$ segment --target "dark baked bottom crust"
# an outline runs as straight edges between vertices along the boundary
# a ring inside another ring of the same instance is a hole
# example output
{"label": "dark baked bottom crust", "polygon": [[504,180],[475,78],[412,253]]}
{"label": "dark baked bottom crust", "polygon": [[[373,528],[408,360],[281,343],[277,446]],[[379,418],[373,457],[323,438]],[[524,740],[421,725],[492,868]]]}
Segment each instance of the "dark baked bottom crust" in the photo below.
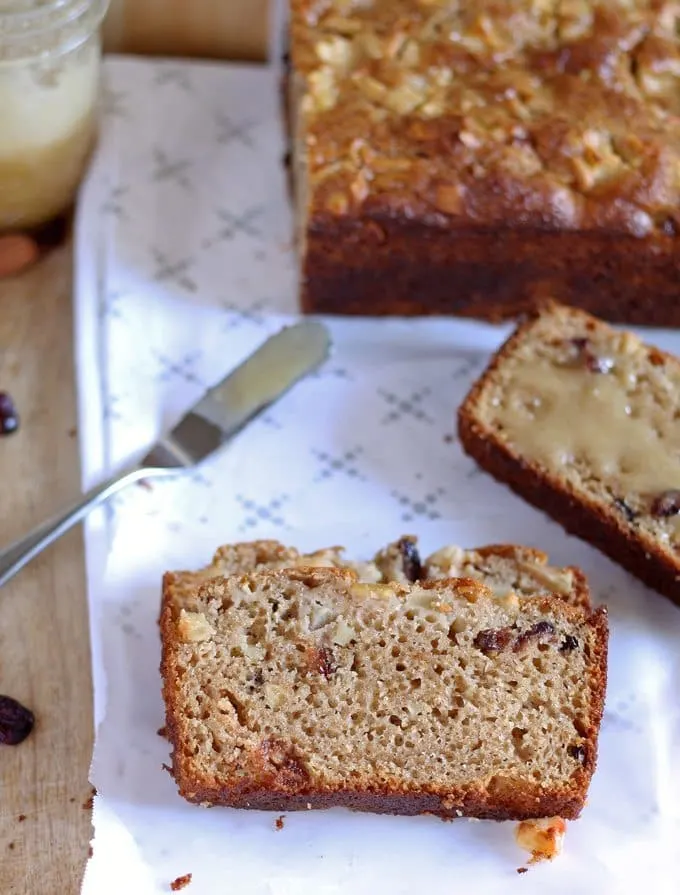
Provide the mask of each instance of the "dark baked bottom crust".
{"label": "dark baked bottom crust", "polygon": [[291,794],[281,791],[259,789],[241,793],[226,788],[216,789],[209,786],[196,790],[192,787],[191,796],[183,791],[180,777],[180,794],[190,801],[198,804],[256,810],[267,810],[284,812],[342,807],[352,810],[372,813],[411,816],[430,814],[445,820],[466,817],[491,820],[524,820],[556,816],[574,820],[580,815],[585,798],[568,793],[563,794],[542,793],[537,788],[535,796],[530,796],[525,789],[518,789],[515,796],[509,788],[504,799],[486,798],[481,792],[478,797],[461,794],[458,801],[454,792],[445,798],[446,808],[442,803],[442,797],[436,794],[381,791],[351,791],[325,792],[313,791]]}
{"label": "dark baked bottom crust", "polygon": [[596,766],[598,738],[607,685],[608,621],[606,609],[600,608],[592,612],[589,617],[595,636],[590,674],[592,699],[589,709],[589,725],[580,732],[584,738],[585,754],[584,765],[575,771],[568,784],[549,790],[530,782],[505,778],[499,775],[488,782],[487,787],[443,792],[418,790],[406,791],[395,782],[394,788],[365,786],[341,791],[324,791],[307,786],[292,788],[269,783],[253,774],[245,786],[242,778],[229,782],[201,774],[181,747],[184,719],[179,708],[180,692],[174,665],[174,652],[178,644],[176,623],[170,607],[166,605],[161,620],[162,658],[160,667],[166,711],[166,733],[172,748],[172,773],[181,795],[188,801],[206,806],[226,806],[238,808],[283,811],[345,807],[353,810],[400,815],[432,814],[446,820],[462,816],[494,820],[519,820],[558,816],[568,819],[578,818],[584,806],[589,785]]}
{"label": "dark baked bottom crust", "polygon": [[301,301],[304,312],[371,316],[456,315],[498,321],[519,316],[549,298],[581,308],[610,322],[639,325],[680,326],[680,255],[675,237],[638,238],[619,233],[513,230],[454,231],[433,223],[364,217],[357,219],[327,217],[311,220],[301,262]]}
{"label": "dark baked bottom crust", "polygon": [[594,503],[574,493],[565,481],[534,464],[525,461],[509,446],[499,441],[475,416],[475,407],[488,379],[524,336],[533,321],[529,320],[520,326],[495,356],[484,374],[475,384],[458,411],[458,433],[463,449],[483,469],[538,509],[544,511],[568,532],[591,544],[646,584],[680,605],[680,563],[673,563],[661,549],[651,544],[644,544],[618,511],[606,512]]}

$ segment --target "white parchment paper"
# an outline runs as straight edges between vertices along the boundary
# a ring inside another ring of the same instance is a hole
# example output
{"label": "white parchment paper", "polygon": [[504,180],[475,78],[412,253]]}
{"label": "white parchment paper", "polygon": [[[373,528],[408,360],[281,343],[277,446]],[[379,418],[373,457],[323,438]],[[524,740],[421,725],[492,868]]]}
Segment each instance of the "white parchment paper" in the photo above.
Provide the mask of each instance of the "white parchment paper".
{"label": "white parchment paper", "polygon": [[[168,893],[172,879],[191,872],[188,894],[231,893],[238,895],[477,893],[677,893],[680,872],[680,611],[481,473],[462,453],[454,437],[455,407],[508,330],[464,321],[331,320],[334,356],[196,473],[149,488],[134,486],[87,522],[87,554],[97,732],[92,781],[96,787],[94,852],[84,882],[85,893]],[[309,549],[340,542],[361,557],[402,533],[418,533],[425,551],[447,543],[524,542],[548,550],[556,562],[580,564],[590,576],[596,601],[608,603],[612,628],[610,678],[598,767],[583,817],[570,825],[562,858],[518,876],[525,857],[514,843],[512,824],[358,815],[343,810],[289,814],[278,831],[272,813],[201,809],[182,802],[165,770],[169,746],[156,732],[163,725],[156,618],[163,570],[202,565],[219,543],[268,536]],[[106,64],[106,114],[101,144],[78,214],[76,311],[83,475],[87,487],[138,456],[210,386],[296,313],[295,282],[275,80],[266,69],[112,58]],[[680,353],[679,333],[649,332],[648,339]]]}

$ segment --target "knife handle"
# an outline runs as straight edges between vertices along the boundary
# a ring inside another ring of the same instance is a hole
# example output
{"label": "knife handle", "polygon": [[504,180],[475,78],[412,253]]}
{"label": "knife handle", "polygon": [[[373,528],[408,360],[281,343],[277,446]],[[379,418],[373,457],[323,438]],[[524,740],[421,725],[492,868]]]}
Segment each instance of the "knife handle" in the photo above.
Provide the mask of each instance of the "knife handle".
{"label": "knife handle", "polygon": [[157,474],[160,470],[151,470],[137,467],[132,470],[110,479],[91,489],[77,501],[67,508],[38,526],[22,538],[16,541],[0,552],[0,588],[35,557],[88,515],[91,510],[105,501],[127,485],[153,474]]}

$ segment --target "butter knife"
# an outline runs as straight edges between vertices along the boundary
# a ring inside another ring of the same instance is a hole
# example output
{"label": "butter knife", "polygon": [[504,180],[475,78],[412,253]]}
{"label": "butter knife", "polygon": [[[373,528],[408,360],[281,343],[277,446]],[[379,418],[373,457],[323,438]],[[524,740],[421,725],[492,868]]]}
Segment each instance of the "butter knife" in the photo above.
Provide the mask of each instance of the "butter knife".
{"label": "butter knife", "polygon": [[140,462],[90,490],[72,505],[0,552],[0,587],[4,584],[44,549],[84,518],[91,510],[131,483],[148,478],[175,475],[191,470],[223,446],[251,421],[327,358],[330,350],[330,338],[324,326],[317,322],[307,320],[283,329],[266,341],[249,357],[216,386],[209,390],[170,432],[162,436]]}

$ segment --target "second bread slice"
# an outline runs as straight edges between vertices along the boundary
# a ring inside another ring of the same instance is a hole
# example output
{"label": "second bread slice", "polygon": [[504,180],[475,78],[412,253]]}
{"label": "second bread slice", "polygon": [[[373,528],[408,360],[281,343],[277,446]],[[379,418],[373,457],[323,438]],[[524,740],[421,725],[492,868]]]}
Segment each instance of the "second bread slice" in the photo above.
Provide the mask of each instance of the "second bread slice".
{"label": "second bread slice", "polygon": [[592,543],[639,578],[680,604],[680,361],[644,343],[631,333],[618,331],[582,311],[553,304],[523,323],[499,350],[458,411],[460,443],[480,466],[575,534]]}

